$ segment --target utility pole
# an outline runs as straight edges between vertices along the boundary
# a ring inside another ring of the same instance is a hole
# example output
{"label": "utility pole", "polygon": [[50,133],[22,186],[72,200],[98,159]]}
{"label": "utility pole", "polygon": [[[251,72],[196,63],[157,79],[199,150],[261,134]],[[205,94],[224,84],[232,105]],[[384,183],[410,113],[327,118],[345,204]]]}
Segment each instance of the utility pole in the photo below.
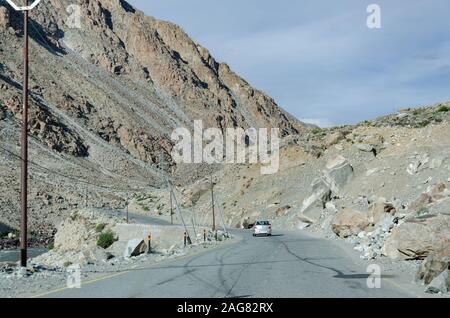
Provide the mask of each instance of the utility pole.
{"label": "utility pole", "polygon": [[212,231],[215,232],[216,230],[215,213],[215,209],[214,192],[214,186],[212,174],[211,172],[210,176],[211,188],[211,192],[212,208],[212,212],[213,222]]}
{"label": "utility pole", "polygon": [[168,181],[169,183],[171,194],[173,198],[175,205],[177,211],[183,225],[185,229],[188,244],[192,244],[192,241],[188,231],[188,229],[181,212],[178,202],[173,189],[172,185],[170,181]]}
{"label": "utility pole", "polygon": [[[29,48],[29,43],[28,24],[29,14],[28,10],[24,10],[24,28],[23,71],[23,107],[22,118],[21,141],[21,155],[22,159],[21,174],[21,240],[20,244],[21,256],[21,267],[27,267],[27,221],[28,185],[28,90],[29,68],[29,62],[28,58]],[[28,5],[28,1],[25,0],[25,5]]]}
{"label": "utility pole", "polygon": [[172,226],[174,224],[173,215],[173,207],[172,196],[170,191],[169,189],[170,204],[169,202],[170,206],[170,220]]}
{"label": "utility pole", "polygon": [[29,11],[36,7],[41,0],[35,0],[29,5],[29,0],[23,0],[23,6],[18,5],[15,3],[21,0],[5,0],[11,5],[15,11],[23,11],[24,15],[23,24],[24,37],[23,58],[23,108],[22,115],[21,138],[21,219],[20,226],[21,230],[20,251],[21,252],[20,261],[22,267],[26,267],[27,263],[27,229],[28,221],[27,217],[28,189],[28,91],[29,69],[29,61],[28,57],[29,51],[29,34],[28,29],[29,15]]}
{"label": "utility pole", "polygon": [[[160,153],[160,168],[163,175],[165,176],[166,180],[170,180],[169,179],[167,176],[167,170],[166,172],[167,167],[167,163],[164,156],[162,150]],[[170,214],[170,221],[172,226],[174,223],[173,217],[174,213],[173,208],[173,201],[171,192],[171,188],[169,184],[169,181],[166,181],[167,184],[169,192],[169,196]],[[170,177],[174,176],[173,175],[173,165],[171,168],[171,173]]]}
{"label": "utility pole", "polygon": [[227,237],[229,236],[229,235],[224,218],[224,215],[223,210],[219,202],[220,201],[216,199],[217,204],[219,213],[219,215],[221,219],[222,226]]}
{"label": "utility pole", "polygon": [[[171,225],[175,224],[174,223],[173,216],[174,215],[173,210],[173,206],[172,197],[171,193],[169,193],[170,201],[170,215]],[[173,166],[171,169],[171,177],[173,174]]]}
{"label": "utility pole", "polygon": [[29,32],[28,28],[29,16],[29,11],[36,7],[41,0],[34,0],[30,6],[28,0],[23,0],[23,6],[18,5],[15,3],[21,0],[5,0],[17,11],[23,11],[23,30],[24,34],[23,59],[23,106],[22,115],[21,138],[21,192],[20,196],[21,200],[21,219],[20,226],[21,230],[20,251],[21,252],[20,261],[22,267],[27,267],[27,239],[28,215],[27,211],[28,195],[28,92],[29,70],[29,61],[28,57],[29,51]]}
{"label": "utility pole", "polygon": [[88,194],[87,185],[85,185],[85,192],[84,190],[85,194],[84,192],[85,202],[85,208],[89,207],[88,206]]}

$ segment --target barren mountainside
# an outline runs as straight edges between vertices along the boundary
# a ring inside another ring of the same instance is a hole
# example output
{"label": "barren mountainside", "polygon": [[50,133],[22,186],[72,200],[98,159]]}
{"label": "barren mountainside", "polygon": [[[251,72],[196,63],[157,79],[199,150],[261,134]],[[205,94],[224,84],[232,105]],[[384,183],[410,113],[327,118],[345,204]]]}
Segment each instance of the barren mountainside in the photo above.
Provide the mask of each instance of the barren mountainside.
{"label": "barren mountainside", "polygon": [[[279,127],[283,135],[296,134],[305,126],[280,108],[271,97],[253,88],[225,64],[217,62],[206,49],[196,43],[178,26],[146,16],[125,1],[103,0],[78,1],[79,8],[70,1],[51,0],[42,2],[31,14],[30,35],[30,108],[31,161],[31,210],[44,215],[49,209],[61,214],[61,205],[68,207],[93,200],[99,205],[115,202],[110,197],[105,197],[155,184],[160,179],[155,169],[163,155],[170,161],[169,153],[171,149],[170,135],[175,127],[192,127],[195,119],[203,119],[205,127]],[[21,92],[22,74],[22,16],[12,10],[5,1],[0,1],[0,127],[1,189],[2,218],[7,214],[11,225],[18,223],[17,214],[19,129],[22,104]],[[117,196],[119,203],[123,198],[123,194]]]}

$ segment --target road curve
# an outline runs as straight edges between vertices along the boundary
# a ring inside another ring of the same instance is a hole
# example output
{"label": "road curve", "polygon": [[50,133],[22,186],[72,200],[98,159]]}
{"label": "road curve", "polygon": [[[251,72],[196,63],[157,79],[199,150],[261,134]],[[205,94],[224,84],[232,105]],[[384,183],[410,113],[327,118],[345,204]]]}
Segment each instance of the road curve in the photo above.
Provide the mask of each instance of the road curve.
{"label": "road curve", "polygon": [[62,297],[137,298],[145,297],[156,298],[227,298],[244,298],[248,297],[275,298],[283,297],[287,298],[320,297],[332,298],[337,297],[353,298],[370,297],[409,297],[413,296],[395,285],[387,282],[387,278],[382,280],[381,289],[371,289],[367,287],[367,277],[366,268],[350,259],[344,251],[330,241],[311,237],[301,233],[289,233],[265,237],[253,238],[248,231],[236,232],[244,238],[238,243],[187,258],[177,260],[143,269],[134,270],[111,277],[82,285],[82,289],[64,289],[44,296],[54,298]]}

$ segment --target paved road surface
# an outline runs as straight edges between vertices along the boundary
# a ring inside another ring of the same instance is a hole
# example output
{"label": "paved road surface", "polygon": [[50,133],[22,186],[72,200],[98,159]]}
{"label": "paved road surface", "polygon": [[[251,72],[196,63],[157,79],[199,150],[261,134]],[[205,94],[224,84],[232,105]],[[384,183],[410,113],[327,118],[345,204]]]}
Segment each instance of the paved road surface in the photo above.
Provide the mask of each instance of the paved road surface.
{"label": "paved road surface", "polygon": [[[0,262],[15,262],[19,260],[20,260],[20,250],[4,250],[0,251]],[[45,253],[48,251],[46,248],[31,248],[29,249],[28,250],[28,258],[33,258]]]}
{"label": "paved road surface", "polygon": [[291,233],[269,237],[253,238],[250,232],[236,232],[244,237],[241,242],[184,259],[180,259],[144,269],[134,270],[90,283],[85,283],[81,289],[67,289],[46,295],[46,297],[154,297],[158,298],[167,297],[206,297],[244,297],[399,297],[412,297],[407,291],[394,285],[395,277],[383,278],[381,289],[369,289],[366,284],[367,280],[366,268],[350,259],[341,248],[326,240],[313,238],[300,233]]}

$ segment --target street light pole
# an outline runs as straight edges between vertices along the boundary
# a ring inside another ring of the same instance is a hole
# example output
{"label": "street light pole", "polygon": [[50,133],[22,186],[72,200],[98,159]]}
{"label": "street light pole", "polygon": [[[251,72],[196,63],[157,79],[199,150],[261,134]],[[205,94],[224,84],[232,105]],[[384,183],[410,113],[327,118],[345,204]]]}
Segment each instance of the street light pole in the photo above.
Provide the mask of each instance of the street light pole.
{"label": "street light pole", "polygon": [[[21,141],[21,216],[21,239],[20,243],[21,257],[21,266],[26,268],[27,264],[27,216],[28,188],[28,91],[29,69],[29,61],[28,57],[29,49],[28,24],[29,14],[29,10],[24,10],[24,47],[23,52],[24,56],[23,61],[23,107],[22,118]],[[24,0],[26,6],[28,5],[28,1]]]}

